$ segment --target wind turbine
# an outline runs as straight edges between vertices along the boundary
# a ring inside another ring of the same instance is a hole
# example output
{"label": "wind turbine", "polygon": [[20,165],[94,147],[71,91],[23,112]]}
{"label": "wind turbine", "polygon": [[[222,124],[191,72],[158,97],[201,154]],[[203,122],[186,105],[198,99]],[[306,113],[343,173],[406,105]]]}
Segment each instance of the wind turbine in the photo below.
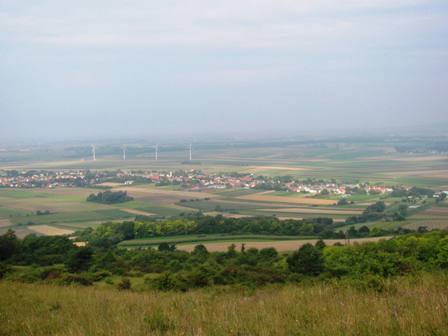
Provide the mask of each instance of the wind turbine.
{"label": "wind turbine", "polygon": [[96,152],[95,145],[91,145],[92,151],[92,155],[93,161],[96,161]]}
{"label": "wind turbine", "polygon": [[189,149],[189,161],[192,161],[192,145],[190,142]]}
{"label": "wind turbine", "polygon": [[156,144],[155,147],[155,159],[157,162],[158,158],[158,144]]}
{"label": "wind turbine", "polygon": [[122,151],[123,149],[123,161],[126,161],[126,145],[123,145]]}

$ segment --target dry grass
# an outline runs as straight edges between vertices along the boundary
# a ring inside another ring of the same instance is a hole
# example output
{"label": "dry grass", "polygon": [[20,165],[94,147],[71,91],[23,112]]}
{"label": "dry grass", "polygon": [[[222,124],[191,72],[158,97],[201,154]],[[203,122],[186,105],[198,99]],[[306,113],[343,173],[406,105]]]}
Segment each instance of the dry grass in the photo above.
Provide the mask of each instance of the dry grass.
{"label": "dry grass", "polygon": [[420,177],[441,178],[448,178],[448,171],[444,169],[445,170],[420,170],[404,171],[390,172],[384,173],[385,176],[398,177]]}
{"label": "dry grass", "polygon": [[429,209],[417,214],[417,215],[413,216],[417,218],[419,217],[423,218],[434,217],[434,216],[439,217],[444,217],[448,219],[448,207],[433,207]]}
{"label": "dry grass", "polygon": [[336,201],[332,200],[312,198],[308,197],[290,197],[270,195],[270,193],[262,192],[264,193],[251,194],[238,197],[240,199],[254,201],[274,202],[295,204],[316,205],[332,205],[336,203]]}
{"label": "dry grass", "polygon": [[5,227],[11,226],[12,224],[9,219],[0,218],[0,228]]}
{"label": "dry grass", "polygon": [[227,213],[212,211],[211,212],[207,212],[203,214],[210,216],[215,216],[220,215],[226,218],[243,218],[252,217],[249,215],[237,214]]}
{"label": "dry grass", "polygon": [[[265,241],[250,241],[220,242],[203,243],[209,252],[221,252],[226,251],[230,245],[235,244],[238,251],[240,249],[242,244],[244,243],[246,248],[255,248],[259,249],[271,247],[274,247],[277,251],[284,252],[296,250],[305,244],[309,243],[314,245],[318,240],[313,239],[304,240]],[[369,238],[363,238],[351,239],[349,243],[375,242],[384,239],[388,239],[391,237],[373,237]],[[177,249],[192,252],[194,249],[197,244],[180,244],[176,245]],[[347,240],[341,239],[328,239],[323,241],[328,245],[333,245],[337,243],[345,244]]]}
{"label": "dry grass", "polygon": [[136,215],[148,216],[152,216],[156,214],[144,211],[133,209],[126,208],[122,208],[121,211]]}
{"label": "dry grass", "polygon": [[44,235],[53,236],[68,235],[73,233],[74,231],[73,230],[65,229],[60,228],[47,225],[31,225],[33,226],[28,226],[29,229],[33,231]]}
{"label": "dry grass", "polygon": [[316,208],[318,209],[310,208],[299,208],[295,207],[293,208],[286,208],[264,209],[257,209],[258,211],[275,212],[291,213],[306,214],[322,214],[343,215],[352,215],[361,214],[362,210],[348,210],[328,209]]}
{"label": "dry grass", "polygon": [[269,170],[289,171],[306,171],[310,169],[307,167],[301,167],[283,166],[253,166],[248,169],[254,172],[257,172]]}
{"label": "dry grass", "polygon": [[129,195],[133,197],[137,200],[151,202],[155,204],[173,204],[183,199],[210,198],[216,198],[218,196],[210,193],[202,192],[197,192],[181,191],[150,187],[121,187],[112,189],[115,191],[126,191]]}
{"label": "dry grass", "polygon": [[294,335],[448,335],[448,277],[440,275],[421,278],[398,279],[387,283],[386,292],[363,291],[336,285],[324,284],[300,286],[269,287],[255,292],[213,289],[181,293],[137,293],[89,288],[70,288],[0,282],[0,335],[32,335],[36,336],[59,335],[106,335],[110,336],[135,335],[277,335],[281,336]]}

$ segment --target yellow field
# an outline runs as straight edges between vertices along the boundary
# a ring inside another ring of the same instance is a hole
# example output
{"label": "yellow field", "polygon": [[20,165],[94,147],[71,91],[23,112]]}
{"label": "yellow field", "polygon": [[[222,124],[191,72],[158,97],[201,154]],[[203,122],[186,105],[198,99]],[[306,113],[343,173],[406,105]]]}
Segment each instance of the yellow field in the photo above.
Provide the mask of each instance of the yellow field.
{"label": "yellow field", "polygon": [[[221,252],[226,251],[230,245],[235,244],[238,251],[241,246],[244,242],[246,248],[255,248],[259,249],[273,247],[279,251],[284,252],[296,250],[305,244],[309,243],[314,245],[318,240],[312,239],[310,240],[297,240],[277,241],[243,242],[245,241],[235,242],[221,242],[203,243],[209,252]],[[364,238],[350,239],[350,244],[356,243],[371,242],[379,241],[385,239],[389,239],[392,237],[373,237],[369,238]],[[194,249],[197,244],[180,244],[176,245],[177,249],[192,252]],[[324,240],[327,245],[333,245],[337,243],[345,244],[347,241],[343,239],[327,239],[329,240]]]}
{"label": "yellow field", "polygon": [[290,171],[305,171],[310,169],[307,167],[301,167],[281,166],[254,166],[247,169],[250,170],[254,172],[258,172],[267,170],[271,170]]}
{"label": "yellow field", "polygon": [[258,211],[275,212],[291,213],[308,214],[321,214],[344,215],[354,215],[359,214],[363,211],[359,210],[341,210],[333,209],[335,210],[318,208],[319,209],[311,208],[283,208],[267,209],[263,208],[261,209],[257,209]]}
{"label": "yellow field", "polygon": [[217,198],[218,196],[210,193],[202,192],[181,191],[173,190],[151,187],[130,187],[126,186],[122,187],[114,188],[113,191],[126,191],[129,195],[133,197],[137,200],[154,202],[152,203],[157,204],[165,204],[174,203],[184,199],[209,198]]}
{"label": "yellow field", "polygon": [[68,235],[73,233],[75,231],[67,229],[63,229],[47,225],[30,225],[32,226],[28,226],[28,229],[40,234],[53,236]]}
{"label": "yellow field", "polygon": [[448,170],[444,169],[445,170],[430,170],[410,171],[406,171],[392,172],[384,173],[385,176],[398,177],[407,177],[411,176],[418,177],[442,178],[448,178]]}
{"label": "yellow field", "polygon": [[11,223],[9,219],[6,219],[0,218],[0,228],[5,227],[7,227],[11,225]]}
{"label": "yellow field", "polygon": [[146,216],[151,216],[156,214],[144,211],[133,209],[126,208],[122,208],[121,211],[126,212],[132,214]]}
{"label": "yellow field", "polygon": [[210,212],[203,213],[205,214],[203,215],[214,216],[220,215],[226,218],[241,218],[252,217],[249,215],[236,214],[228,213],[224,213],[212,211]]}
{"label": "yellow field", "polygon": [[332,200],[312,198],[308,197],[291,197],[270,195],[272,192],[265,192],[261,193],[246,195],[237,197],[238,199],[254,201],[274,202],[285,203],[297,204],[312,205],[332,205],[336,203],[336,201]]}

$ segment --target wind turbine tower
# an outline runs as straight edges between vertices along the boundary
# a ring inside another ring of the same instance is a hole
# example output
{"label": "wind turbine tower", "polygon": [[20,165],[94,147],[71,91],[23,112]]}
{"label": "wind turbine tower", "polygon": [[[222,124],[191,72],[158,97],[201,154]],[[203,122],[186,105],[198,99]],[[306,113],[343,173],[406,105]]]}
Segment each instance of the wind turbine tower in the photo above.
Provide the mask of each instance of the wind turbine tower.
{"label": "wind turbine tower", "polygon": [[96,152],[95,145],[91,145],[92,149],[92,155],[93,161],[96,161]]}
{"label": "wind turbine tower", "polygon": [[158,158],[158,144],[156,144],[155,147],[155,159],[157,162]]}
{"label": "wind turbine tower", "polygon": [[126,161],[126,147],[124,144],[123,149],[123,161]]}
{"label": "wind turbine tower", "polygon": [[189,161],[192,161],[192,145],[190,142],[189,149]]}

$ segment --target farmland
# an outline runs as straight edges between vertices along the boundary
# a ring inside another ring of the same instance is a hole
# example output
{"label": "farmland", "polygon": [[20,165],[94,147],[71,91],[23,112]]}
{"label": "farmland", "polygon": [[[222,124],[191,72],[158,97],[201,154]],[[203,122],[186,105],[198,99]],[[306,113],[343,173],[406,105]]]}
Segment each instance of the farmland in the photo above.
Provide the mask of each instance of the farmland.
{"label": "farmland", "polygon": [[[233,244],[237,250],[241,250],[243,243],[245,248],[252,248],[261,249],[269,247],[273,247],[280,252],[287,252],[295,250],[308,243],[315,244],[317,241],[316,237],[294,236],[262,235],[255,234],[247,235],[212,234],[205,235],[188,235],[138,239],[129,240],[121,242],[118,246],[129,248],[138,248],[151,247],[155,248],[162,243],[176,244],[176,248],[183,251],[192,252],[197,244],[202,244],[211,252],[223,252],[227,251],[228,247]],[[390,237],[373,237],[367,238],[350,239],[349,243],[355,243],[374,242],[383,239],[387,239]],[[345,239],[324,239],[324,243],[330,246],[337,243],[345,245],[348,241]]]}
{"label": "farmland", "polygon": [[[226,252],[230,244],[234,244],[237,249],[241,249],[244,243],[244,248],[249,248],[262,249],[272,247],[281,252],[289,252],[294,251],[306,244],[316,244],[317,240],[315,239],[299,239],[301,240],[271,238],[264,241],[251,237],[248,239],[238,239],[221,242],[200,242],[211,252]],[[372,242],[389,238],[387,237],[376,237],[372,238],[351,239],[350,243],[355,243]],[[186,244],[182,243],[177,245],[178,249],[190,252],[192,252],[197,244],[196,242],[194,243]],[[343,244],[347,243],[347,240],[339,239],[332,239],[330,240],[324,240],[325,244],[330,246],[338,243]]]}
{"label": "farmland", "polygon": [[[448,159],[445,155],[429,153],[406,153],[397,151],[395,141],[371,140],[365,142],[333,141],[315,143],[275,141],[268,144],[250,143],[237,145],[232,147],[225,144],[197,144],[194,148],[194,157],[200,164],[185,162],[185,151],[180,146],[160,147],[159,161],[154,160],[151,146],[146,152],[142,144],[134,155],[131,146],[127,161],[119,160],[114,154],[111,146],[102,145],[109,154],[101,155],[102,147],[98,146],[97,161],[92,161],[84,155],[76,158],[76,154],[62,148],[50,148],[43,152],[32,148],[28,151],[17,152],[13,150],[0,152],[0,169],[39,169],[67,171],[74,169],[90,169],[96,171],[119,169],[127,171],[133,170],[166,171],[198,169],[208,173],[226,172],[251,173],[270,177],[289,176],[300,179],[321,179],[342,181],[346,183],[356,182],[428,187],[438,190],[448,190]],[[401,199],[377,195],[354,194],[348,198],[351,203],[342,206],[336,205],[340,195],[314,195],[282,191],[233,188],[192,191],[175,185],[159,186],[144,184],[126,185],[116,182],[109,182],[99,186],[114,191],[126,191],[134,200],[121,204],[102,204],[86,202],[87,196],[99,190],[89,187],[72,187],[24,189],[0,189],[0,233],[12,228],[21,236],[34,232],[41,234],[52,231],[32,228],[33,225],[54,227],[54,232],[63,232],[56,229],[74,231],[108,221],[132,220],[137,217],[170,217],[199,211],[211,215],[220,215],[231,218],[254,216],[275,216],[282,219],[293,218],[331,217],[335,222],[343,222],[347,217],[359,215],[368,205],[381,200],[390,205]],[[375,222],[365,224],[371,227],[387,228],[402,227],[416,229],[424,224],[429,228],[443,228],[448,226],[446,210],[441,206],[417,209],[403,222]],[[37,211],[49,211],[48,215],[36,215]]]}

